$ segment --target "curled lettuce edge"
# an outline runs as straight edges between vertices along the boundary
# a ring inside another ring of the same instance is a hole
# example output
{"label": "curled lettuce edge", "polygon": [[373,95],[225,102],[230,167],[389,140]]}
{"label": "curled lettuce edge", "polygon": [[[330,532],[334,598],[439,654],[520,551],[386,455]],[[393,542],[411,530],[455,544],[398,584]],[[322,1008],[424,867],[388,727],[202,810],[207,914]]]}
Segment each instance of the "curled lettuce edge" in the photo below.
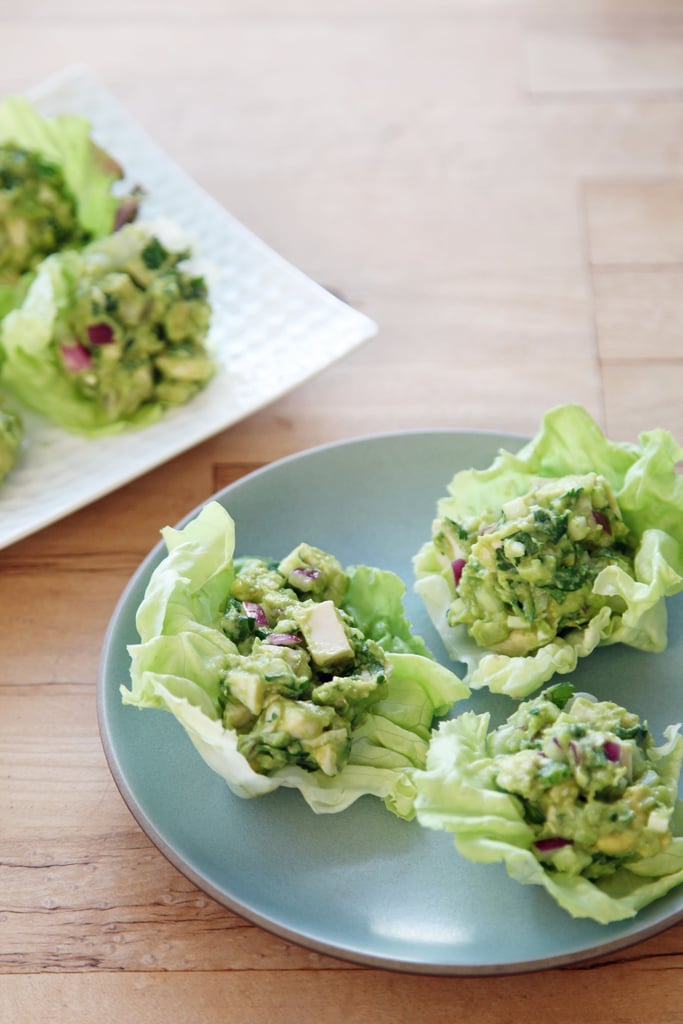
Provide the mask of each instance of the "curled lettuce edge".
{"label": "curled lettuce edge", "polygon": [[121,200],[112,193],[112,185],[122,177],[122,167],[93,141],[91,125],[87,119],[77,115],[64,114],[51,118],[43,117],[23,96],[7,96],[0,105],[0,144],[11,144],[25,150],[38,153],[45,159],[58,166],[76,203],[77,215],[80,225],[97,237],[105,236],[114,230],[116,211]]}
{"label": "curled lettuce edge", "polygon": [[536,479],[595,472],[604,476],[612,486],[625,522],[637,539],[633,578],[616,564],[601,571],[594,582],[594,593],[621,599],[625,609],[618,613],[605,605],[582,630],[574,630],[526,656],[509,656],[480,648],[469,636],[465,625],[450,626],[447,621],[448,608],[456,596],[452,572],[439,562],[432,540],[425,542],[413,558],[415,586],[451,660],[466,665],[465,682],[473,689],[485,688],[521,700],[555,675],[574,672],[579,658],[587,656],[599,645],[622,643],[644,651],[659,652],[667,647],[667,612],[665,599],[683,590],[683,479],[674,469],[683,452],[670,433],[660,429],[641,433],[638,445],[608,441],[583,406],[563,405],[547,412],[538,435],[514,455],[502,449],[488,469],[471,469],[456,473],[448,488],[448,495],[437,502],[437,516],[454,518],[479,513],[485,508],[500,508],[505,501],[528,492]]}
{"label": "curled lettuce edge", "polygon": [[[575,918],[591,918],[602,925],[632,918],[644,907],[683,883],[683,834],[675,834],[666,851],[619,868],[615,874],[598,882],[560,872],[547,871],[532,852],[533,832],[524,820],[521,802],[513,795],[499,790],[495,784],[494,760],[487,753],[489,715],[467,711],[456,718],[441,722],[434,733],[427,757],[427,768],[413,773],[412,781],[416,791],[415,812],[418,823],[426,828],[451,832],[457,852],[472,862],[489,863],[502,862],[511,878],[522,884],[542,886],[562,908]],[[651,753],[661,773],[674,783],[680,776],[683,747],[680,725],[671,725],[664,731],[666,741]],[[681,804],[679,800],[674,819],[681,816]]]}
{"label": "curled lettuce edge", "polygon": [[350,593],[359,607],[363,604],[358,592],[364,580],[371,579],[376,611],[368,607],[358,617],[361,628],[371,629],[379,623],[385,635],[382,641],[392,668],[387,696],[372,707],[353,733],[349,761],[336,776],[289,766],[268,777],[254,772],[237,748],[237,733],[223,726],[216,706],[227,653],[235,648],[214,623],[218,620],[233,576],[234,522],[224,507],[212,500],[182,529],[167,527],[161,530],[168,552],[152,574],[135,619],[140,642],[130,645],[130,687],[120,686],[123,703],[140,708],[158,708],[169,712],[176,718],[205,762],[241,797],[257,797],[281,787],[297,788],[315,813],[342,811],[365,793],[381,798],[389,810],[407,820],[413,817],[414,792],[410,776],[425,764],[434,717],[446,713],[456,702],[469,696],[469,690],[455,674],[423,653],[420,638],[410,640],[403,612],[396,606],[396,595],[403,585],[394,574],[362,566],[350,569]]}
{"label": "curled lettuce edge", "polygon": [[90,437],[118,434],[126,430],[143,428],[159,420],[166,410],[161,402],[145,402],[132,414],[112,421],[107,418],[97,404],[88,399],[62,370],[54,340],[55,330],[72,301],[78,283],[93,267],[99,275],[118,268],[136,253],[150,236],[160,236],[170,249],[182,252],[188,241],[172,222],[152,220],[127,225],[114,234],[90,243],[82,251],[69,250],[51,255],[41,262],[21,305],[9,312],[0,323],[0,381],[9,393],[28,407],[45,416],[64,429]]}
{"label": "curled lettuce edge", "polygon": [[[76,204],[76,216],[81,226],[97,239],[114,232],[118,208],[125,200],[115,195],[111,187],[122,178],[122,169],[115,160],[93,141],[90,122],[77,115],[62,115],[52,118],[44,118],[23,96],[13,95],[5,98],[0,105],[0,145],[11,144],[28,151],[39,153],[43,158],[59,167]],[[4,316],[22,300],[34,274],[26,273],[17,285],[0,285],[0,317]]]}

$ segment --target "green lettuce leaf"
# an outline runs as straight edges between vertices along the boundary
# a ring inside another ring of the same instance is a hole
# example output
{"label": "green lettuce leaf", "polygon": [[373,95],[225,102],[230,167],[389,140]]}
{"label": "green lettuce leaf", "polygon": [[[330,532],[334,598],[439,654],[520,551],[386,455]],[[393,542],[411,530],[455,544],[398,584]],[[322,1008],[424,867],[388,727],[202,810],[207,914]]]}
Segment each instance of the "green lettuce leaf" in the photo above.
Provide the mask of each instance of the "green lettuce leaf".
{"label": "green lettuce leaf", "polygon": [[135,619],[141,643],[131,645],[130,688],[121,686],[122,701],[138,708],[159,708],[174,714],[207,764],[225,779],[231,790],[241,797],[254,797],[282,787],[296,788],[316,813],[341,811],[365,793],[377,796],[398,816],[412,818],[414,793],[410,778],[415,769],[424,767],[433,719],[470,694],[468,688],[451,672],[429,657],[420,639],[410,637],[400,598],[405,588],[394,574],[362,566],[349,568],[348,599],[340,606],[379,636],[392,668],[387,696],[373,706],[353,733],[348,764],[334,777],[290,765],[270,776],[255,773],[237,747],[237,733],[223,726],[217,701],[227,656],[236,649],[218,627],[234,572],[235,525],[225,508],[211,501],[183,529],[165,528],[162,532],[168,553],[152,575]]}
{"label": "green lettuce leaf", "polygon": [[456,520],[480,514],[484,509],[500,509],[505,502],[530,492],[539,478],[547,479],[594,472],[604,476],[613,489],[623,518],[636,542],[634,577],[615,564],[601,571],[595,579],[593,592],[614,599],[591,619],[583,629],[574,629],[527,655],[506,655],[479,647],[469,635],[465,624],[449,625],[446,615],[456,595],[454,577],[450,565],[445,565],[432,540],[425,542],[414,557],[415,587],[443,641],[450,658],[467,666],[465,680],[474,690],[483,687],[518,698],[527,696],[557,673],[573,672],[579,658],[588,655],[599,645],[622,643],[645,651],[660,652],[667,645],[667,613],[665,599],[683,589],[683,479],[675,468],[683,453],[671,434],[661,429],[641,433],[638,444],[611,442],[584,409],[576,405],[565,405],[547,412],[537,436],[514,454],[502,449],[490,467],[457,472],[437,506],[437,516]]}
{"label": "green lettuce leaf", "polygon": [[21,418],[15,411],[5,405],[3,396],[0,394],[0,482],[11,471],[18,459],[24,432],[23,425]]}
{"label": "green lettuce leaf", "polygon": [[[683,883],[683,834],[674,836],[666,852],[631,862],[604,879],[592,881],[582,876],[547,870],[530,850],[535,835],[524,819],[522,804],[516,797],[497,788],[495,764],[487,749],[489,715],[467,712],[454,719],[442,722],[434,734],[429,750],[426,770],[413,773],[412,780],[416,790],[415,807],[418,823],[424,827],[453,833],[456,850],[471,861],[486,863],[503,862],[511,878],[521,883],[542,886],[557,903],[573,917],[588,917],[604,924],[633,917],[641,908]],[[683,740],[676,726],[666,729],[667,741],[652,754],[662,775],[679,777],[683,752]]]}
{"label": "green lettuce leaf", "polygon": [[384,649],[402,653],[410,653],[432,657],[422,638],[413,634],[403,609],[404,583],[399,577],[377,569],[360,565],[349,570],[350,581],[344,602],[345,606],[366,636],[380,644]]}
{"label": "green lettuce leaf", "polygon": [[[63,115],[50,119],[42,117],[26,99],[20,96],[8,96],[0,105],[0,145],[9,144],[38,154],[59,168],[76,203],[76,215],[81,226],[93,239],[103,237],[114,231],[118,211],[123,204],[131,202],[131,197],[115,196],[111,186],[123,176],[121,166],[92,139],[90,124],[85,118],[72,115]],[[0,285],[0,318],[20,302],[32,277],[29,272],[17,285]]]}

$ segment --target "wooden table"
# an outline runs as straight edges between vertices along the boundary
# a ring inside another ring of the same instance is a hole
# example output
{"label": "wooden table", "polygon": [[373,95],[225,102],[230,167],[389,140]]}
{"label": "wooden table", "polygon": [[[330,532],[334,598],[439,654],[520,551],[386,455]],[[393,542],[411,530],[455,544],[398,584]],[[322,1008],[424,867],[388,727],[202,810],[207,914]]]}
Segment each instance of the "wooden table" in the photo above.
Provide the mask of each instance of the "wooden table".
{"label": "wooden table", "polygon": [[625,1024],[678,1024],[683,1018],[683,924],[604,959],[530,975],[443,978],[376,970],[316,954],[247,923],[199,891],[165,860],[136,824],[114,785],[99,740],[95,704],[98,658],[105,629],[120,591],[165,524],[175,522],[222,485],[271,460],[331,440],[402,428],[455,427],[534,433],[545,409],[565,401],[583,402],[615,440],[634,440],[640,430],[662,425],[683,439],[683,13],[677,0],[578,0],[549,4],[527,0],[244,0],[124,0],[102,6],[81,0],[0,4],[0,91],[18,92],[67,64],[84,61],[168,153],[238,218],[304,272],[378,320],[380,335],[284,398],[141,478],[0,553],[0,1021],[4,1024],[113,1021],[256,1022],[468,1020],[472,1024],[542,1019],[561,1024],[604,1019]]}

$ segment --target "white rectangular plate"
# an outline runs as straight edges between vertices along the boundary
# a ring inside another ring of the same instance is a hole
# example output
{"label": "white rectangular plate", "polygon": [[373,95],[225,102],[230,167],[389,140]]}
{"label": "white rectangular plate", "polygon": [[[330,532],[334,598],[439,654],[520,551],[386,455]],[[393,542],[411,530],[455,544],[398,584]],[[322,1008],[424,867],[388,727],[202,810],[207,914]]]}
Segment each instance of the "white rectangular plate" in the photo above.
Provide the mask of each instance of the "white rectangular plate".
{"label": "white rectangular plate", "polygon": [[211,336],[220,370],[205,391],[184,406],[173,410],[151,427],[93,441],[66,432],[23,410],[26,438],[20,462],[0,486],[0,549],[13,543],[98,498],[244,418],[308,379],[376,333],[375,323],[322,288],[276,254],[209,196],[155,145],[102,86],[83,68],[68,69],[32,90],[27,96],[43,115],[78,114],[90,120],[94,138],[123,165],[128,183],[141,185],[146,193],[140,216],[173,220],[195,240],[195,256],[216,271],[211,278],[212,325]]}

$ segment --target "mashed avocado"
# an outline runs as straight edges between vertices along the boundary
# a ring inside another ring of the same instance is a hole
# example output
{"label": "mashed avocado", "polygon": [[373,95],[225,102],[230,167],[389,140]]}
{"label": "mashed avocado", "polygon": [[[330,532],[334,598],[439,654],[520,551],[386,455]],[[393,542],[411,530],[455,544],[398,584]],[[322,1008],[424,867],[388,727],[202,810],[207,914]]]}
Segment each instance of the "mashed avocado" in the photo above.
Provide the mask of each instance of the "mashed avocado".
{"label": "mashed avocado", "polygon": [[654,745],[648,726],[638,716],[611,702],[599,702],[588,696],[572,696],[571,684],[563,682],[519,706],[506,723],[488,736],[488,751],[493,760],[497,787],[521,799],[525,819],[534,831],[533,853],[548,869],[595,879],[614,873],[621,865],[665,851],[671,842],[671,821],[677,794],[677,780],[661,773],[650,755]]}
{"label": "mashed avocado", "polygon": [[236,653],[228,657],[228,668],[221,687],[220,707],[224,726],[238,733],[238,748],[254,771],[267,775],[290,764],[314,771],[319,769],[329,776],[337,774],[347,761],[352,729],[370,705],[386,696],[389,667],[384,651],[357,628],[351,617],[338,606],[347,591],[348,577],[335,557],[304,543],[278,563],[252,558],[235,561],[235,573],[221,625],[224,633],[236,646]]}
{"label": "mashed avocado", "polygon": [[632,542],[607,479],[595,473],[542,481],[527,494],[510,500],[499,510],[485,510],[481,515],[459,522],[445,518],[434,523],[433,544],[440,557],[451,561],[457,596],[446,613],[449,627],[462,623],[478,645],[509,656],[526,655],[571,630],[583,628],[610,599],[592,593],[594,580],[605,566],[617,564],[634,576]]}
{"label": "mashed avocado", "polygon": [[166,407],[184,403],[204,385],[215,370],[204,344],[210,319],[207,285],[202,277],[190,274],[182,267],[190,252],[168,250],[157,237],[138,233],[133,225],[119,232],[117,238],[128,232],[135,243],[120,261],[99,258],[100,249],[106,258],[105,243],[96,243],[86,251],[83,270],[70,303],[65,307],[55,338],[63,370],[84,397],[96,404],[110,422],[131,416],[144,403],[159,403]]}
{"label": "mashed avocado", "polygon": [[211,311],[206,280],[192,268],[187,241],[171,222],[136,222],[80,249],[58,252],[41,261],[20,305],[0,320],[1,381],[14,397],[62,427],[90,436],[115,433],[133,427],[143,427],[159,419],[169,407],[185,403],[208,382],[216,369],[207,342]]}
{"label": "mashed avocado", "polygon": [[40,155],[12,145],[0,145],[0,284],[15,284],[25,272],[34,269],[44,257],[65,248],[82,246],[91,237],[79,223],[75,200],[68,188],[61,169]]}
{"label": "mashed avocado", "polygon": [[11,410],[5,407],[0,398],[0,481],[8,474],[15,464],[23,435],[23,429],[20,417]]}

